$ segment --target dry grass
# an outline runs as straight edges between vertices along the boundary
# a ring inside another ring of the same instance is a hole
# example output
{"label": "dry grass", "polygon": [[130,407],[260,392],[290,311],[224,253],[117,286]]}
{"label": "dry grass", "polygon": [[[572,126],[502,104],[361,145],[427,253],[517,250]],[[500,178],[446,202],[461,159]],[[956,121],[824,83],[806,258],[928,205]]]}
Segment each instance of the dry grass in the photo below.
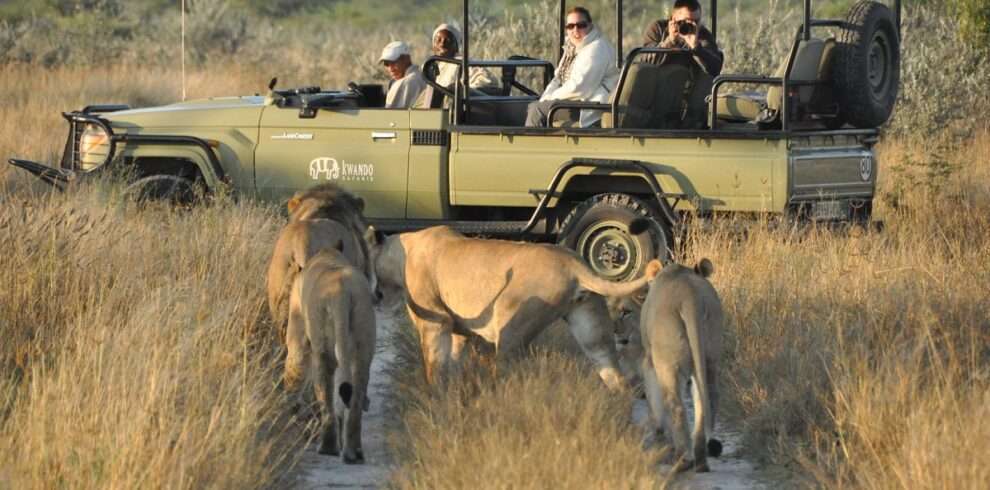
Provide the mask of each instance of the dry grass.
{"label": "dry grass", "polygon": [[0,219],[0,245],[4,250],[0,267],[0,395],[0,488],[159,488],[241,488],[272,483],[292,461],[301,438],[280,415],[284,404],[276,382],[278,353],[263,319],[263,265],[272,241],[277,221],[273,212],[254,205],[227,203],[190,212],[155,209],[139,211],[119,203],[112,187],[102,186],[24,204],[10,194],[0,195],[4,211]]}
{"label": "dry grass", "polygon": [[461,374],[443,390],[432,389],[425,384],[418,341],[411,325],[407,324],[390,338],[397,351],[397,359],[388,372],[397,387],[395,405],[402,420],[392,433],[391,444],[401,464],[394,473],[390,486],[403,489],[511,488],[659,488],[666,479],[654,469],[662,453],[642,450],[640,430],[630,422],[632,395],[609,393],[560,324],[545,331],[528,353],[499,366],[497,376],[489,353],[471,356]]}

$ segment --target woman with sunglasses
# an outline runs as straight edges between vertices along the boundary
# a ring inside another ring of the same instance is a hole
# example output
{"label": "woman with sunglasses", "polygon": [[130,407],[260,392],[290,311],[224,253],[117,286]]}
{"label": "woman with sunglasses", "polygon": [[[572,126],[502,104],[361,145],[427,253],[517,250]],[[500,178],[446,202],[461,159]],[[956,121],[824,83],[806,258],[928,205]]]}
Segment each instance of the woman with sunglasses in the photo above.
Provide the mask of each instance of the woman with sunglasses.
{"label": "woman with sunglasses", "polygon": [[[608,101],[609,95],[616,85],[619,77],[619,72],[616,66],[615,50],[594,25],[589,11],[582,7],[573,7],[567,13],[565,26],[567,37],[562,56],[555,72],[555,76],[547,86],[539,101],[529,104],[526,126],[546,126],[549,109],[556,100],[582,101],[603,103]],[[589,127],[599,122],[601,115],[600,111],[582,110],[579,122],[581,127]]]}

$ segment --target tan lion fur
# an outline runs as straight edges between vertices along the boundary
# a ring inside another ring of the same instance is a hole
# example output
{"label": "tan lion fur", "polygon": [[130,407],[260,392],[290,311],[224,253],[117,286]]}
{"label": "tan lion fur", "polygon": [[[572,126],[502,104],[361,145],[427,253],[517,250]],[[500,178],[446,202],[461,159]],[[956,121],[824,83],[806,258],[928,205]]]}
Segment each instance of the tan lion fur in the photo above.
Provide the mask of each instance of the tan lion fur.
{"label": "tan lion fur", "polygon": [[267,295],[270,312],[278,330],[280,338],[284,339],[286,320],[284,302],[295,276],[306,264],[306,259],[321,250],[329,248],[339,248],[343,243],[343,253],[352,264],[371,278],[372,272],[366,244],[363,237],[367,225],[362,214],[364,206],[363,200],[332,184],[322,184],[296,193],[288,203],[290,221],[280,233],[276,241],[267,274]]}
{"label": "tan lion fur", "polygon": [[603,297],[628,295],[644,287],[649,278],[659,270],[660,262],[652,262],[645,277],[626,283],[610,282],[595,275],[578,255],[569,250],[551,245],[467,238],[445,226],[391,236],[371,247],[378,281],[387,298],[403,290],[408,312],[420,335],[428,381],[433,382],[444,377],[450,363],[459,362],[467,337],[479,337],[495,346],[497,357],[521,350],[540,332],[558,319],[565,318],[573,336],[598,367],[599,376],[611,389],[621,386],[622,378],[617,369],[612,325]]}
{"label": "tan lion fur", "polygon": [[[717,456],[721,451],[721,444],[712,437],[718,405],[718,369],[721,357],[724,314],[718,294],[707,279],[714,270],[709,260],[703,258],[693,269],[674,263],[666,265],[651,283],[641,309],[627,298],[609,305],[619,310],[621,323],[638,319],[638,332],[629,332],[628,345],[619,352],[627,364],[639,364],[644,387],[651,410],[650,426],[657,434],[661,431],[671,437],[674,446],[675,468],[681,470],[694,467],[696,471],[708,471],[707,454]],[[689,443],[684,404],[681,394],[689,380],[693,378],[694,426],[691,443],[693,462],[688,456]]]}
{"label": "tan lion fur", "polygon": [[[287,354],[284,375],[285,387],[295,392],[309,369],[321,410],[322,428],[320,454],[340,455],[339,429],[342,436],[343,459],[345,463],[363,462],[361,435],[362,409],[365,403],[376,337],[376,322],[372,304],[371,287],[361,271],[350,265],[346,257],[335,249],[324,249],[314,255],[293,282],[289,300],[289,318],[286,338]],[[342,420],[342,427],[337,429],[338,417]]]}

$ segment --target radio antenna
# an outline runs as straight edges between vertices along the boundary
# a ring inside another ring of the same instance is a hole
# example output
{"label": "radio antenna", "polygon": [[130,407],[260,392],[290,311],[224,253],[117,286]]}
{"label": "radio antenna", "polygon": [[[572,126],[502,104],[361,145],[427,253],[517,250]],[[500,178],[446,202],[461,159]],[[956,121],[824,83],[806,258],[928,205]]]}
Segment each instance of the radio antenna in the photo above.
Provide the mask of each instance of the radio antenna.
{"label": "radio antenna", "polygon": [[185,58],[185,10],[186,0],[181,0],[181,15],[180,13],[181,20],[181,60],[182,94],[182,100],[186,101],[186,81]]}

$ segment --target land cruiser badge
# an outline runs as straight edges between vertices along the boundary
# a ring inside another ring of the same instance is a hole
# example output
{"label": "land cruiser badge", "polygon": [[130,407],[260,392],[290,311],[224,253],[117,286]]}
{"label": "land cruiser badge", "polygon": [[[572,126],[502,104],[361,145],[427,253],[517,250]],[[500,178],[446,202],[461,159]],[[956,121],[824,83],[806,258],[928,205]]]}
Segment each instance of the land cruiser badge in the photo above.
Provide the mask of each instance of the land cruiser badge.
{"label": "land cruiser badge", "polygon": [[271,139],[276,140],[313,140],[313,133],[301,133],[295,132],[291,133],[283,131],[281,134],[271,136]]}
{"label": "land cruiser badge", "polygon": [[868,182],[872,175],[872,157],[867,156],[860,159],[860,174],[861,178],[864,182]]}
{"label": "land cruiser badge", "polygon": [[337,159],[330,157],[320,157],[314,159],[310,162],[309,169],[310,177],[314,180],[319,180],[322,178],[326,180],[353,181],[374,182],[374,164],[358,164],[350,163],[345,160],[337,161]]}

